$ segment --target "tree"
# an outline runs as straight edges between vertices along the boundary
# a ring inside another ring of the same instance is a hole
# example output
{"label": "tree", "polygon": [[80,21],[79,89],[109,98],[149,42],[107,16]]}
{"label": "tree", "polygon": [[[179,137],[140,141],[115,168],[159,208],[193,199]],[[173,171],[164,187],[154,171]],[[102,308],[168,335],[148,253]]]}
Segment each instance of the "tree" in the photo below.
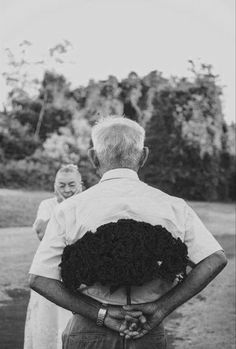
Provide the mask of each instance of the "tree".
{"label": "tree", "polygon": [[[3,144],[0,149],[0,157],[3,163],[0,167],[0,184],[11,185],[18,181],[18,165],[19,167],[19,184],[47,188],[58,166],[63,162],[73,162],[79,164],[87,187],[94,184],[98,179],[87,158],[87,151],[90,145],[91,126],[102,116],[113,114],[121,115],[125,113],[126,116],[140,123],[146,130],[147,137],[146,142],[151,151],[147,166],[141,172],[141,176],[147,182],[171,194],[189,199],[206,200],[223,200],[235,198],[235,124],[231,127],[225,123],[221,107],[221,97],[222,89],[210,65],[202,65],[198,70],[192,62],[191,67],[193,75],[192,79],[173,77],[166,79],[161,72],[153,71],[142,78],[132,71],[126,79],[119,81],[115,76],[109,76],[107,80],[97,81],[91,80],[88,85],[71,90],[70,85],[63,75],[52,71],[45,71],[36,95],[33,99],[26,91],[19,87],[17,97],[12,98],[12,108],[0,114],[0,139]],[[50,57],[54,57],[58,49],[58,56],[65,52],[63,46],[56,46],[52,49]],[[36,180],[29,182],[28,175],[31,170]],[[62,65],[62,59],[57,63]]]}
{"label": "tree", "polygon": [[216,81],[217,77],[212,74],[209,66],[203,65],[199,73],[194,71],[195,77],[192,82],[185,79],[175,79],[172,83],[165,84],[157,89],[153,98],[153,114],[147,128],[147,142],[151,149],[149,165],[143,173],[144,178],[150,183],[161,188],[172,194],[190,199],[207,200],[225,199],[229,196],[228,191],[228,186],[227,171],[229,171],[229,164],[222,168],[222,154],[225,152],[222,139],[224,135],[224,120],[221,108],[221,102],[220,100],[221,90]]}
{"label": "tree", "polygon": [[[48,56],[44,59],[40,60],[32,58],[29,52],[32,45],[31,41],[23,40],[18,46],[18,53],[13,53],[11,49],[7,48],[5,50],[7,58],[7,69],[3,74],[7,85],[9,89],[7,106],[13,110],[36,96],[39,90],[41,90],[40,95],[40,99],[41,107],[39,111],[38,120],[35,130],[35,140],[39,138],[40,131],[47,106],[48,100],[50,98],[49,94],[53,92],[49,82],[50,79],[50,73],[44,73],[47,68],[51,69],[55,64],[60,65],[65,63],[67,54],[70,50],[72,46],[70,42],[66,40],[58,43],[53,47],[48,50]],[[38,75],[35,76],[35,67],[38,71]],[[51,75],[57,75],[54,71]],[[63,76],[63,81],[65,81]]]}

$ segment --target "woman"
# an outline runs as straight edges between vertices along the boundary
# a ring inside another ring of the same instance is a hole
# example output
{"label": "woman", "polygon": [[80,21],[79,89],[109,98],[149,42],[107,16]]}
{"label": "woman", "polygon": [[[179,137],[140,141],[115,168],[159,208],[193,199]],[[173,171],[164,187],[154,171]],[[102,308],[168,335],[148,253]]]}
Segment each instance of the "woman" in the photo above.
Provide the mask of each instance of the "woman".
{"label": "woman", "polygon": [[[32,290],[27,311],[25,330],[24,349],[62,349],[61,335],[71,316],[71,312],[57,306],[33,291]],[[82,185],[81,176],[76,165],[69,164],[61,167],[56,175],[54,186],[55,197],[49,199],[43,200],[39,206],[36,219],[33,225],[33,229],[37,234],[40,241],[43,239],[48,222],[55,207],[64,200],[82,191]]]}

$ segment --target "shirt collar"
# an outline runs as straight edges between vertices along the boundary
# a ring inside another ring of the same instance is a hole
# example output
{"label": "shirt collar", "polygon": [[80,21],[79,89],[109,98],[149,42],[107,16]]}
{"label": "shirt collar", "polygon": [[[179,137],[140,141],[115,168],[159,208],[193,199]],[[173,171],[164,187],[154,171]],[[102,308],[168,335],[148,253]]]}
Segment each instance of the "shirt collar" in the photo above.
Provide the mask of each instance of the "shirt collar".
{"label": "shirt collar", "polygon": [[100,181],[101,182],[112,179],[125,178],[135,180],[139,180],[139,178],[136,172],[133,170],[126,168],[116,168],[118,169],[113,169],[108,171],[104,173]]}

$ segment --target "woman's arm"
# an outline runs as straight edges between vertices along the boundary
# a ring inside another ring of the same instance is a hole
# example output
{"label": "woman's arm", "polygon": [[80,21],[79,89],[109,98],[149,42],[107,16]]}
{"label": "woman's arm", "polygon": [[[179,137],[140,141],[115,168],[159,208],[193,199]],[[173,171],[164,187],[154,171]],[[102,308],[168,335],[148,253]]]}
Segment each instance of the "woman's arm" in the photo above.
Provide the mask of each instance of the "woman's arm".
{"label": "woman's arm", "polygon": [[41,241],[45,233],[49,220],[45,221],[41,219],[37,219],[34,224],[33,228],[37,235],[39,240]]}

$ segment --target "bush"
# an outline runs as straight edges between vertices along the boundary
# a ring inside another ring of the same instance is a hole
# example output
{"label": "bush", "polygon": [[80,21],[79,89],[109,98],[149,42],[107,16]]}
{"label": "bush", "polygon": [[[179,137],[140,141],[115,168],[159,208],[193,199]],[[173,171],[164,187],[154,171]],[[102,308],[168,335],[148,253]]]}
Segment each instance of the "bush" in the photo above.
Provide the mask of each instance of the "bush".
{"label": "bush", "polygon": [[[39,135],[42,140],[45,140],[50,133],[56,132],[59,128],[67,125],[71,120],[71,114],[69,110],[63,109],[59,109],[52,106],[47,106],[45,110]],[[29,128],[31,133],[35,132],[37,124],[39,117],[40,110],[36,112],[33,108],[36,102],[30,103],[21,110],[15,112],[14,115],[17,120],[23,125],[27,125]]]}
{"label": "bush", "polygon": [[5,133],[0,131],[0,140],[1,146],[0,150],[2,159],[11,159],[18,160],[23,159],[28,156],[32,155],[39,146],[40,142],[34,138],[33,134],[29,132],[28,126],[22,126],[17,120],[13,120],[8,128]]}
{"label": "bush", "polygon": [[[41,190],[47,190],[52,191],[57,170],[61,167],[62,164],[69,163],[58,159],[52,159],[48,157],[42,152],[37,152],[30,158],[17,161],[13,160],[0,164],[0,187],[11,188],[15,188]],[[89,161],[87,157],[81,159],[78,165],[83,181],[83,185],[84,189],[88,188],[98,182],[99,178],[96,173]]]}
{"label": "bush", "polygon": [[179,196],[192,200],[227,200],[231,198],[229,193],[232,174],[232,167],[235,157],[225,150],[223,139],[226,135],[224,131],[224,125],[219,96],[221,92],[212,77],[202,76],[192,83],[182,80],[171,86],[170,84],[155,92],[152,102],[153,108],[152,117],[147,126],[147,144],[151,150],[149,160],[146,167],[142,172],[142,176],[148,183],[161,189],[172,195]]}
{"label": "bush", "polygon": [[4,164],[0,164],[0,187],[17,188],[37,189],[44,190],[53,190],[53,185],[55,177],[56,172],[59,166],[57,168],[56,164],[50,161],[38,162],[31,160],[24,159],[17,161],[12,160]]}
{"label": "bush", "polygon": [[[141,79],[134,71],[125,79],[119,82],[115,77],[109,77],[107,81],[90,82],[87,87],[82,87],[70,92],[69,86],[64,77],[50,72],[46,73],[38,96],[33,100],[26,98],[16,100],[11,113],[0,113],[0,139],[3,145],[0,149],[0,159],[6,164],[1,166],[1,185],[25,186],[46,189],[52,184],[56,170],[62,163],[69,162],[79,163],[86,188],[98,182],[98,177],[90,165],[86,156],[90,141],[91,126],[102,116],[113,114],[123,115],[138,122],[146,129],[146,143],[150,149],[150,155],[147,165],[141,172],[141,176],[146,182],[171,194],[193,200],[226,200],[235,199],[235,125],[226,125],[221,107],[222,88],[218,84],[217,77],[212,74],[212,66],[203,64],[198,72],[192,62],[193,79],[171,77],[167,79],[159,72],[154,71]],[[43,117],[38,139],[36,142],[34,135],[40,112]]]}

